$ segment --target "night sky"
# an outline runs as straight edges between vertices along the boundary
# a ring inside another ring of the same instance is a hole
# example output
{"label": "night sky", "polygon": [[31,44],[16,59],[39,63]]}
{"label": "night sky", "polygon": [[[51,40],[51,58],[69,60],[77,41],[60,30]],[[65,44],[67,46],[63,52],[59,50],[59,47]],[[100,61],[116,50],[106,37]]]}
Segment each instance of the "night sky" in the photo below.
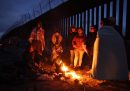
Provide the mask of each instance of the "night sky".
{"label": "night sky", "polygon": [[[17,21],[19,21],[21,15],[22,15],[28,12],[31,12],[33,7],[39,3],[41,1],[39,0],[0,0],[0,36],[7,31],[7,29]],[[47,0],[43,0],[45,1]]]}

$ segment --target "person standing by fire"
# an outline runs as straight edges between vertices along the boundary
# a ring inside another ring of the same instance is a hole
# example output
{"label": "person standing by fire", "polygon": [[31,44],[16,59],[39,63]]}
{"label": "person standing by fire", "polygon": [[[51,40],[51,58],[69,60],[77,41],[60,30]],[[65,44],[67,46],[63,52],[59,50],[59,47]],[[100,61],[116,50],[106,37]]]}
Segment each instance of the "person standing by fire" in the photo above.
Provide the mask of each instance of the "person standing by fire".
{"label": "person standing by fire", "polygon": [[97,33],[97,26],[96,25],[92,25],[90,28],[90,30],[87,37],[87,44],[89,56],[88,55],[89,58],[88,63],[88,67],[91,68],[93,57],[93,49],[94,43],[96,39]]}
{"label": "person standing by fire", "polygon": [[52,36],[52,40],[51,38],[53,45],[52,47],[51,60],[54,66],[56,66],[56,64],[59,64],[61,60],[61,54],[63,53],[63,49],[61,44],[62,40],[62,37],[60,33],[59,32],[55,32]]}
{"label": "person standing by fire", "polygon": [[73,41],[72,39],[72,44],[74,48],[75,57],[74,60],[74,68],[81,68],[83,55],[86,50],[85,46],[86,47],[85,43],[86,39],[85,33],[84,35],[83,30],[80,26],[77,31],[78,34],[74,36]]}
{"label": "person standing by fire", "polygon": [[71,67],[75,66],[73,65],[74,59],[74,49],[72,45],[72,41],[74,37],[77,33],[77,32],[76,28],[73,24],[70,29],[68,40],[69,44],[68,42],[68,46],[70,54],[70,67]]}
{"label": "person standing by fire", "polygon": [[30,45],[31,44],[29,52],[30,52],[32,56],[32,60],[33,60],[35,64],[36,62],[39,67],[41,66],[41,62],[43,58],[42,55],[43,52],[45,47],[44,31],[44,29],[42,28],[42,24],[40,20],[39,22],[38,20],[37,25],[32,31],[28,40],[29,40]]}

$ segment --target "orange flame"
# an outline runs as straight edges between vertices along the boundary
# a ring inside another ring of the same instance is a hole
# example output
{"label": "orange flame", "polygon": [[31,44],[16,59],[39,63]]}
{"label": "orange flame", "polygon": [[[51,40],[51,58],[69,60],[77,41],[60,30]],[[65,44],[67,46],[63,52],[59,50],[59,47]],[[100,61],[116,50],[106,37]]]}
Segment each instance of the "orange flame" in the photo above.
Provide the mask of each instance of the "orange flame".
{"label": "orange flame", "polygon": [[66,65],[65,67],[64,63],[61,69],[63,69],[61,70],[65,72],[69,70],[68,69]]}
{"label": "orange flame", "polygon": [[80,76],[76,74],[76,72],[71,70],[70,72],[68,68],[68,67],[63,64],[61,68],[62,71],[65,72],[65,76],[68,77],[72,77],[74,79],[80,79],[81,77]]}
{"label": "orange flame", "polygon": [[73,71],[69,72],[67,72],[66,75],[71,75],[73,79],[80,79],[80,76],[78,75]]}

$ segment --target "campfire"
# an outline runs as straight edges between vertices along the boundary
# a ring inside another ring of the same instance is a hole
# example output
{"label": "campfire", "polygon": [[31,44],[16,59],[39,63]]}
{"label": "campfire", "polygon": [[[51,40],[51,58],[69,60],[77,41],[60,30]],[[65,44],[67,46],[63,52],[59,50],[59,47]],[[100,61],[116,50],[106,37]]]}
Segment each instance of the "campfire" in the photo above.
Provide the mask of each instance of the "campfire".
{"label": "campfire", "polygon": [[46,71],[45,73],[40,75],[37,79],[38,80],[59,80],[67,82],[71,84],[76,84],[74,83],[82,85],[92,79],[89,77],[89,74],[87,70],[81,70],[83,71],[79,70],[75,70],[72,68],[66,65],[66,63],[65,63],[61,60],[59,60],[57,65],[55,66],[58,68],[52,68],[54,67],[47,65],[49,66],[45,65],[43,67],[45,68],[41,71]]}
{"label": "campfire", "polygon": [[81,78],[74,70],[70,69],[68,68],[70,67],[68,67],[63,63],[61,67],[61,70],[65,73],[63,73],[65,77],[66,77],[79,80]]}

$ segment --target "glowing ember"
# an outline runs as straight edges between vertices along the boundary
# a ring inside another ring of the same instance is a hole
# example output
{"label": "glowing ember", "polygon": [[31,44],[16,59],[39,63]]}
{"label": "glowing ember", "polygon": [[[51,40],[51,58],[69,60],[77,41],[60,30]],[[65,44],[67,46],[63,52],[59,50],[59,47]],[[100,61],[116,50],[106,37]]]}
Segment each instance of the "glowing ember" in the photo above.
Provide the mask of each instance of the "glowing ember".
{"label": "glowing ember", "polygon": [[61,67],[62,71],[64,71],[64,72],[68,71],[68,69],[63,63],[62,69]]}
{"label": "glowing ember", "polygon": [[60,60],[60,64],[62,64],[62,60]]}

